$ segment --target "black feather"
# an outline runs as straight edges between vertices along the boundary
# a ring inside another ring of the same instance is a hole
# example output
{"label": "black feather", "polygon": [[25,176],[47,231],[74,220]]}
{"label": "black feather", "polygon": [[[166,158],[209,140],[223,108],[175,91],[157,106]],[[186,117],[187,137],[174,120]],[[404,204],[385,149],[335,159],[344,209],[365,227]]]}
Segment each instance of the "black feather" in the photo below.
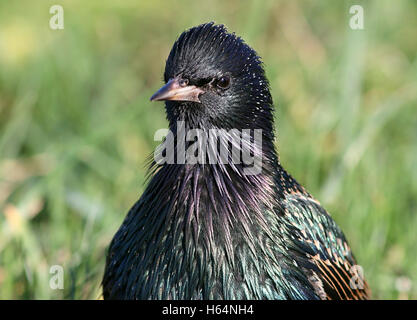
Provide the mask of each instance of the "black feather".
{"label": "black feather", "polygon": [[[166,101],[166,110],[170,129],[175,135],[179,121],[184,121],[186,130],[200,129],[207,133],[212,129],[224,129],[219,143],[230,149],[230,129],[249,129],[252,141],[255,129],[262,129],[262,142],[251,147],[251,152],[262,156],[262,171],[254,176],[245,174],[246,164],[229,162],[213,164],[157,164],[154,160],[150,166],[149,182],[144,193],[132,208],[110,244],[103,281],[104,299],[346,299],[367,298],[369,293],[365,282],[363,288],[352,289],[350,285],[351,269],[356,263],[343,233],[323,208],[281,167],[274,146],[273,103],[260,58],[242,39],[226,31],[225,27],[209,23],[191,29],[183,33],[174,44],[167,61],[164,75],[165,83],[175,77],[181,77],[206,91],[200,97],[201,103],[186,101]],[[230,75],[230,88],[221,91],[213,85],[219,76]],[[175,138],[175,149],[179,146]]]}

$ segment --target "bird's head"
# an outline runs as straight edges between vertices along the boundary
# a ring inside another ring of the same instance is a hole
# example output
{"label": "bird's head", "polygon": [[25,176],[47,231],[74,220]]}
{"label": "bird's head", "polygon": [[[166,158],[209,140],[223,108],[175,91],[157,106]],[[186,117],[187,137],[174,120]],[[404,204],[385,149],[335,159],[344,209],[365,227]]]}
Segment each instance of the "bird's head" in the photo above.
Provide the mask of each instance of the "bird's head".
{"label": "bird's head", "polygon": [[272,123],[272,101],[267,80],[260,59],[254,50],[247,45],[242,39],[233,34],[228,32],[224,26],[208,23],[190,29],[182,33],[174,44],[167,60],[164,75],[165,85],[151,97],[152,101],[166,100],[167,117],[171,124],[179,120],[183,120],[192,128],[250,129],[259,128],[271,129]]}

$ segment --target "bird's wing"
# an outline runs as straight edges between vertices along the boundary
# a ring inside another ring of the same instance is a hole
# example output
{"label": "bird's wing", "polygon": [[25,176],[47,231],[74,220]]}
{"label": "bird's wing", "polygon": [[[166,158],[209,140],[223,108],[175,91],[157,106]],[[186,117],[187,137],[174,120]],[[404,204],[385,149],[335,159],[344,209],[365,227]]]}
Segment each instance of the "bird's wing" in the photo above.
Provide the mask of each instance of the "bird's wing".
{"label": "bird's wing", "polygon": [[289,240],[295,245],[292,249],[295,259],[305,271],[317,294],[323,299],[368,299],[370,294],[369,288],[364,278],[362,266],[357,265],[350,248],[342,232],[330,216],[316,200],[307,195],[298,193],[293,193],[288,195],[283,203],[283,207],[288,227],[292,229],[290,233],[293,239]]}

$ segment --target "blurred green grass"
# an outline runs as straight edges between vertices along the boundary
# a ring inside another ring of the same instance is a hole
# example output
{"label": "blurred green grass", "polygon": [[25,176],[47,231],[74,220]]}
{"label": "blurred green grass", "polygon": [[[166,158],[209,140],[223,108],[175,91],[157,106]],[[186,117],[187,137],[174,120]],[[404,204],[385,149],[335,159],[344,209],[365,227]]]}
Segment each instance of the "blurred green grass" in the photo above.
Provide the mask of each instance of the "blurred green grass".
{"label": "blurred green grass", "polygon": [[[263,57],[276,107],[278,146],[282,163],[329,211],[344,231],[366,275],[376,299],[417,299],[417,253],[415,249],[417,222],[417,44],[417,3],[413,1],[262,1],[122,1],[45,1],[0,2],[0,299],[95,299],[99,297],[106,248],[130,207],[142,193],[145,176],[145,159],[157,144],[152,138],[156,130],[167,126],[163,106],[149,103],[148,98],[161,83],[165,60],[175,39],[184,29],[208,21],[223,23],[246,40]],[[349,28],[349,6],[362,3],[365,14],[365,29],[357,32]],[[60,3],[64,8],[65,30],[49,29],[49,7]],[[49,285],[51,265],[63,265],[65,278],[64,290],[52,290]]]}

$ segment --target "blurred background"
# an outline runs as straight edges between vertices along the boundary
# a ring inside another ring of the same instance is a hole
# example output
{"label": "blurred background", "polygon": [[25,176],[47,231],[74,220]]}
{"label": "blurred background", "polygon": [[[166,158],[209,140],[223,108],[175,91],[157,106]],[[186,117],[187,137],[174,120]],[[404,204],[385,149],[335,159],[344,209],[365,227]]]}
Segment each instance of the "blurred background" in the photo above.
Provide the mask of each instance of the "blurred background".
{"label": "blurred background", "polygon": [[[165,62],[172,44],[182,31],[200,23],[211,21],[224,24],[243,38],[263,58],[276,108],[277,143],[282,164],[324,205],[344,231],[367,278],[375,299],[417,299],[417,293],[417,92],[417,1],[389,1],[131,1],[4,1],[0,2],[0,299],[95,299],[99,296],[107,246],[128,211],[143,191],[146,172],[145,159],[158,144],[152,139],[156,130],[167,127],[163,103],[149,103],[149,97],[161,85]],[[364,30],[351,30],[349,9],[355,3],[364,7]],[[64,9],[64,30],[52,30],[49,25],[51,5],[60,4]],[[56,264],[64,269],[64,289],[51,290],[51,269]]]}

